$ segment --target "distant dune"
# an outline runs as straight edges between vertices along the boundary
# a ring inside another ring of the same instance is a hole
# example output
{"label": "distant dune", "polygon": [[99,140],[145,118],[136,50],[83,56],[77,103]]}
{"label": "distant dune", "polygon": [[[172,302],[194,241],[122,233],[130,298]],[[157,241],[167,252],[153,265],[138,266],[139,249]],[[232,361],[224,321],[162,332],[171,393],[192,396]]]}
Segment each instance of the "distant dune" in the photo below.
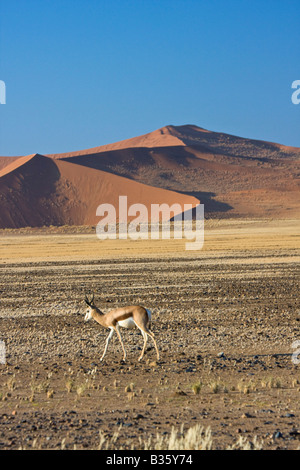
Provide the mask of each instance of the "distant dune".
{"label": "distant dune", "polygon": [[[96,216],[96,208],[103,203],[110,203],[118,210],[119,195],[127,196],[128,206],[138,202],[145,205],[150,219],[151,211],[151,204],[167,203],[171,206],[175,203],[179,203],[183,209],[184,204],[190,204],[194,207],[200,202],[194,197],[159,188],[155,188],[117,175],[65,161],[52,159],[38,154],[19,158],[0,172],[0,199],[1,203],[0,218],[0,228],[18,228],[27,226],[36,227],[51,225],[94,225],[101,219]],[[119,219],[117,210],[116,219]]]}
{"label": "distant dune", "polygon": [[150,210],[151,203],[190,203],[195,206],[200,202],[205,204],[206,217],[299,217],[300,203],[300,149],[275,143],[254,140],[206,130],[193,125],[167,126],[142,136],[115,143],[81,151],[51,155],[33,155],[21,157],[0,157],[0,228],[51,225],[92,225],[97,224],[96,209],[101,202],[117,205],[119,195],[128,195],[128,205],[138,202],[143,203]]}

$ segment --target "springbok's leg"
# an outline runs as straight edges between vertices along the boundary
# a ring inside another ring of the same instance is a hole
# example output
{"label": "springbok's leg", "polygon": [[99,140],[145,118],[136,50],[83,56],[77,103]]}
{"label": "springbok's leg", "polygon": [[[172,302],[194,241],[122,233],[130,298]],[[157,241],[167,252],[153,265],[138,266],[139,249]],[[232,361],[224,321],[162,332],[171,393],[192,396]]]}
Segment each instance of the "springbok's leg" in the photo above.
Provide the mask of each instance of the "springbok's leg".
{"label": "springbok's leg", "polygon": [[139,361],[143,358],[147,342],[147,334],[141,329],[140,328],[144,341],[144,343],[142,351],[140,356],[138,360]]}
{"label": "springbok's leg", "polygon": [[123,353],[123,360],[125,363],[126,357],[126,352],[122,338],[120,332],[120,328],[117,322],[115,329],[117,333],[118,337],[122,347]]}
{"label": "springbok's leg", "polygon": [[144,337],[144,345],[139,361],[142,359],[145,349],[147,341],[147,334],[152,338],[156,350],[157,356],[157,360],[159,360],[160,359],[159,352],[156,342],[154,334],[150,331],[148,327],[144,325],[137,325],[140,329],[141,330]]}
{"label": "springbok's leg", "polygon": [[148,329],[147,333],[151,336],[152,340],[153,340],[157,355],[157,360],[161,359],[160,358],[159,352],[155,338],[154,334]]}
{"label": "springbok's leg", "polygon": [[105,348],[102,356],[100,360],[101,361],[102,361],[107,351],[108,345],[112,336],[114,332],[114,328],[113,330],[112,328],[106,340]]}

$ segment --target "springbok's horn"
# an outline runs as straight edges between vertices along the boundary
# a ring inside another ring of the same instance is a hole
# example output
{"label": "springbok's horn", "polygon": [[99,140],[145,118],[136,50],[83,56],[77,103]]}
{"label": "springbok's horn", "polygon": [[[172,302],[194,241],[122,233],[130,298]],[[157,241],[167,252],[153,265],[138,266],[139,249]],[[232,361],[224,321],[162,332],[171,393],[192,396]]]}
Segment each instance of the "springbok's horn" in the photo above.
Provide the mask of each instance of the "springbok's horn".
{"label": "springbok's horn", "polygon": [[85,300],[86,304],[90,306],[91,303],[89,301],[87,295],[85,295]]}

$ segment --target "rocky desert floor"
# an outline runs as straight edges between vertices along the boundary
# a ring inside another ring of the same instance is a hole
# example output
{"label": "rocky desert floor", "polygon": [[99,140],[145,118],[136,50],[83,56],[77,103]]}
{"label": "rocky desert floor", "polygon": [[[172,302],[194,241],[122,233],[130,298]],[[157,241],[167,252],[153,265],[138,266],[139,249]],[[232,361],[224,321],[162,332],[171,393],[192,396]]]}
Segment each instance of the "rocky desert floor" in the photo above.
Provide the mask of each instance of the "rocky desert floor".
{"label": "rocky desert floor", "polygon": [[[43,231],[2,231],[0,241],[1,266],[0,271],[0,337],[3,363],[0,368],[0,449],[169,449],[171,436],[184,439],[192,428],[197,434],[197,448],[210,449],[254,448],[291,450],[300,448],[300,323],[299,278],[300,245],[299,221],[232,221],[206,221],[204,249],[197,251],[185,251],[182,241],[99,241],[93,233],[63,229]],[[84,296],[93,292],[97,306],[105,312],[119,306],[141,304],[152,311],[152,327],[161,354],[158,362],[150,337],[144,359],[137,362],[143,342],[138,329],[121,331],[127,352],[127,362],[122,362],[122,353],[117,336],[112,339],[104,362],[100,361],[108,332],[94,322],[84,322]],[[196,444],[185,442],[186,449]]]}

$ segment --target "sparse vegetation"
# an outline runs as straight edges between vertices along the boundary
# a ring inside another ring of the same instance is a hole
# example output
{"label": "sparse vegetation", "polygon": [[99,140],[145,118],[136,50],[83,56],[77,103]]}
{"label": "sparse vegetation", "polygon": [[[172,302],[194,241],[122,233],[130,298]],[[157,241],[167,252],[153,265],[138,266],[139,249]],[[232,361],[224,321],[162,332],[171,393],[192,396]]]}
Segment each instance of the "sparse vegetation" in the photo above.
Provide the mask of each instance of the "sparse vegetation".
{"label": "sparse vegetation", "polygon": [[266,378],[262,379],[261,383],[262,387],[271,389],[274,388],[280,388],[282,387],[282,383],[280,378],[271,376],[271,377]]}
{"label": "sparse vegetation", "polygon": [[223,392],[224,393],[228,393],[228,389],[226,385],[220,380],[213,380],[213,381],[209,383],[209,387],[212,393],[213,392],[215,394]]}
{"label": "sparse vegetation", "polygon": [[227,447],[227,450],[245,450],[243,451],[252,450],[262,450],[263,448],[264,442],[258,439],[257,436],[254,436],[253,440],[250,440],[245,437],[241,436],[239,436],[236,442],[231,445]]}
{"label": "sparse vegetation", "polygon": [[192,386],[193,393],[196,395],[198,395],[201,391],[203,384],[203,383],[199,381],[199,382],[194,383]]}
{"label": "sparse vegetation", "polygon": [[74,389],[74,380],[73,380],[69,378],[66,382],[66,388],[68,392],[69,393],[73,391]]}
{"label": "sparse vegetation", "polygon": [[[175,450],[179,451],[188,450],[211,450],[213,447],[213,439],[211,429],[210,427],[204,428],[201,424],[197,424],[185,430],[183,425],[179,431],[173,427],[170,433],[159,434],[158,433],[154,436],[139,438],[139,446],[131,445],[129,440],[122,447],[118,442],[120,429],[109,438],[100,430],[100,440],[98,448],[100,450],[122,450],[126,449],[137,450]],[[252,441],[243,436],[239,436],[236,441],[226,447],[226,450],[263,450],[263,441],[260,441],[255,435]]]}

